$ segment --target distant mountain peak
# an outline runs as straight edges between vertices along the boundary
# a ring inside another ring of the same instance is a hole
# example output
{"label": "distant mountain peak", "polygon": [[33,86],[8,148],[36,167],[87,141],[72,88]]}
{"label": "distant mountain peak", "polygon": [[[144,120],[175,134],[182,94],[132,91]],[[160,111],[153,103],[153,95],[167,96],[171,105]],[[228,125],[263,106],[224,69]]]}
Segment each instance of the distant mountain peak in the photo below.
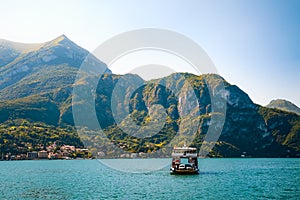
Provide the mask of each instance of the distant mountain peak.
{"label": "distant mountain peak", "polygon": [[61,34],[58,38],[68,39],[66,35],[65,34]]}
{"label": "distant mountain peak", "polygon": [[65,35],[63,34],[54,39],[54,41],[61,41],[66,40],[70,41],[70,39]]}
{"label": "distant mountain peak", "polygon": [[266,107],[271,108],[275,108],[286,111],[295,113],[299,115],[300,115],[300,108],[296,106],[296,105],[291,102],[284,99],[274,99],[276,100],[272,100],[267,106],[266,104]]}
{"label": "distant mountain peak", "polygon": [[78,46],[76,44],[69,39],[66,35],[63,34],[59,36],[52,40],[48,42],[47,42],[45,46],[49,46],[64,45],[70,45],[74,46],[74,45]]}

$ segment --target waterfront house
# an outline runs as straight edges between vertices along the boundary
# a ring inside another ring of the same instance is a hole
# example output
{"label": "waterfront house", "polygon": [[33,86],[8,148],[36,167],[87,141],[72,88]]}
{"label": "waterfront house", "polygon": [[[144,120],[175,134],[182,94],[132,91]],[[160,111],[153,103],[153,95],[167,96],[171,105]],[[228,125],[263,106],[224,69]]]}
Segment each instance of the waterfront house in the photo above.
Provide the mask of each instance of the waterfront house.
{"label": "waterfront house", "polygon": [[38,158],[41,159],[48,159],[48,152],[44,150],[40,151],[38,153]]}
{"label": "waterfront house", "polygon": [[27,154],[27,158],[30,159],[37,159],[38,157],[38,153],[35,151],[31,151],[33,152],[28,152]]}

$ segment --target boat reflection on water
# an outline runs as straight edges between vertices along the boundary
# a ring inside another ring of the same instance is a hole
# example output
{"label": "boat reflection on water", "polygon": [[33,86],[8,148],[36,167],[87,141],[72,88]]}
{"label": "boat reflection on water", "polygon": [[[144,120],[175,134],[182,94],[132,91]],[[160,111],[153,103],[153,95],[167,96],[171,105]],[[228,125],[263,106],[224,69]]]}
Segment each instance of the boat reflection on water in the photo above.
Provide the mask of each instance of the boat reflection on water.
{"label": "boat reflection on water", "polygon": [[199,173],[198,164],[197,153],[197,149],[192,147],[182,146],[184,147],[174,147],[172,154],[172,161],[170,171],[171,174],[197,174]]}

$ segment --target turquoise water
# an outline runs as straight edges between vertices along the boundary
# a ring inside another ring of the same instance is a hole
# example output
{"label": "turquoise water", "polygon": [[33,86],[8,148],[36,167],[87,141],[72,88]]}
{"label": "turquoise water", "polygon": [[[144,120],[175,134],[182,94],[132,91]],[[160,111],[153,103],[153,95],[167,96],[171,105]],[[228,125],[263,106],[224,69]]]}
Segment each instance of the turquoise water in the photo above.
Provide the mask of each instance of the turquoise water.
{"label": "turquoise water", "polygon": [[300,199],[300,159],[200,159],[200,175],[180,176],[170,175],[167,168],[152,172],[144,173],[127,173],[110,169],[106,167],[96,160],[71,160],[65,161],[61,160],[53,161],[6,161],[0,162],[0,199],[84,199],[187,199],[216,199],[220,198],[225,199]]}

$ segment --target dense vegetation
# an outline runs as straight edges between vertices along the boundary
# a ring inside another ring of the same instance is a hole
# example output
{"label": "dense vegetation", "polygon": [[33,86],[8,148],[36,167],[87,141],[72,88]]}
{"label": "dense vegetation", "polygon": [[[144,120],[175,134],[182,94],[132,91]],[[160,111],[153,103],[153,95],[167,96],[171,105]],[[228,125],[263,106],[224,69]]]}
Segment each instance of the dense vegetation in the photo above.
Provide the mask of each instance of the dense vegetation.
{"label": "dense vegetation", "polygon": [[284,146],[292,148],[294,151],[299,152],[300,150],[300,116],[296,114],[293,114],[282,111],[282,110],[266,108],[265,107],[261,107],[259,111],[262,115],[263,116],[266,123],[266,124],[270,124],[269,129],[276,140],[276,142]]}
{"label": "dense vegetation", "polygon": [[5,155],[9,153],[15,155],[26,154],[27,152],[44,150],[48,146],[54,143],[58,146],[66,144],[75,146],[81,148],[84,146],[73,127],[68,126],[63,128],[47,125],[43,123],[39,122],[30,122],[26,120],[19,119],[17,120],[9,120],[4,123],[0,124],[0,155]]}

